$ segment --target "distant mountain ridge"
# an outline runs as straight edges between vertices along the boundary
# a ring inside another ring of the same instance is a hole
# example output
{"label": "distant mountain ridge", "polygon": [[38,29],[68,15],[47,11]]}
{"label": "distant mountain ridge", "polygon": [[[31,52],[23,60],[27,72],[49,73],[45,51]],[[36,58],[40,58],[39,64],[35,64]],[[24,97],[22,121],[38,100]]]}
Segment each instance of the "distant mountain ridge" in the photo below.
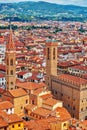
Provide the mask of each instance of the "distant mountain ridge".
{"label": "distant mountain ridge", "polygon": [[29,2],[25,1],[27,2],[11,3],[0,3],[0,19],[4,19],[5,20],[11,18],[9,17],[13,17],[12,20],[21,21],[29,21],[46,20],[55,20],[72,21],[87,21],[87,7],[83,7],[71,5],[61,5],[53,3],[44,2],[40,1],[39,2],[27,1]]}

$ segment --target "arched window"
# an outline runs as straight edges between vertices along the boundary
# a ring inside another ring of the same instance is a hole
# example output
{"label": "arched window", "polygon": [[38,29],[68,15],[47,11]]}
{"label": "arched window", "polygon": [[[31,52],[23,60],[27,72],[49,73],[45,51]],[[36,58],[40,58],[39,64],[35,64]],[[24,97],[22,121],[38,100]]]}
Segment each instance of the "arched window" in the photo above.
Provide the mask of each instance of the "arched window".
{"label": "arched window", "polygon": [[9,62],[7,58],[7,65],[9,65]]}
{"label": "arched window", "polygon": [[55,59],[55,48],[53,48],[53,59]]}
{"label": "arched window", "polygon": [[11,70],[10,73],[10,75],[13,75],[13,70]]}
{"label": "arched window", "polygon": [[51,49],[47,48],[47,59],[50,59],[50,50]]}
{"label": "arched window", "polygon": [[10,65],[13,66],[13,59],[10,60]]}
{"label": "arched window", "polygon": [[11,85],[13,85],[13,82],[11,82]]}
{"label": "arched window", "polygon": [[8,74],[8,69],[7,71],[7,76]]}
{"label": "arched window", "polygon": [[63,126],[66,126],[66,123],[64,123]]}

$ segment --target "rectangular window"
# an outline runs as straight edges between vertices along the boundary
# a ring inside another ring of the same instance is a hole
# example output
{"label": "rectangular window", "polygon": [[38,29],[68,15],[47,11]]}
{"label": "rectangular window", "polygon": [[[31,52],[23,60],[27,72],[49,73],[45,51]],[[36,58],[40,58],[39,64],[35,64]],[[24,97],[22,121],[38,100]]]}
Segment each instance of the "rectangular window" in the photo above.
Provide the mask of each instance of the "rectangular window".
{"label": "rectangular window", "polygon": [[26,101],[26,104],[28,104],[28,98]]}
{"label": "rectangular window", "polygon": [[81,108],[81,111],[83,111],[83,108]]}
{"label": "rectangular window", "polygon": [[55,94],[57,94],[57,91],[55,89]]}
{"label": "rectangular window", "polygon": [[53,48],[53,59],[55,59],[55,48]]}
{"label": "rectangular window", "polygon": [[34,100],[32,100],[32,104],[34,104]]}
{"label": "rectangular window", "polygon": [[11,82],[11,85],[13,85],[13,82]]}
{"label": "rectangular window", "polygon": [[12,125],[12,128],[14,128],[14,125]]}
{"label": "rectangular window", "polygon": [[0,93],[0,98],[2,98],[2,95]]}
{"label": "rectangular window", "polygon": [[61,93],[61,96],[63,96],[63,93]]}
{"label": "rectangular window", "polygon": [[10,75],[13,75],[13,70],[11,70],[10,73]]}
{"label": "rectangular window", "polygon": [[18,124],[18,127],[22,126],[20,125],[22,124]]}
{"label": "rectangular window", "polygon": [[50,50],[51,49],[47,48],[47,58],[49,61],[50,57]]}

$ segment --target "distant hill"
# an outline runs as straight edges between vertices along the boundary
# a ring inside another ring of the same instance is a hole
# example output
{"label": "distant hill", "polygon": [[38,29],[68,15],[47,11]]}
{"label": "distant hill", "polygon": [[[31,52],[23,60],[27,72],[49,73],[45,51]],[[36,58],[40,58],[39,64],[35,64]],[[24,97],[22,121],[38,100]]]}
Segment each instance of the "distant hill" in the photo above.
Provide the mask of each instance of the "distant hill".
{"label": "distant hill", "polygon": [[72,21],[87,21],[87,7],[82,7],[71,5],[61,5],[45,2],[40,1],[38,2],[27,2],[11,3],[0,3],[0,19],[2,19],[6,20],[10,18],[13,20],[18,21],[29,21],[46,20],[55,20]]}

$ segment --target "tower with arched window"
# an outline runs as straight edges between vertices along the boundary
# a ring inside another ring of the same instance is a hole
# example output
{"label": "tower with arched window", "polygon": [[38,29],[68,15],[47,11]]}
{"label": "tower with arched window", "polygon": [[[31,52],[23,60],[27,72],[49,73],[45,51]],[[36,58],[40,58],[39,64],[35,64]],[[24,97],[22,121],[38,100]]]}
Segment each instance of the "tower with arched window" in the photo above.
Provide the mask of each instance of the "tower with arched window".
{"label": "tower with arched window", "polygon": [[58,43],[56,41],[52,40],[48,40],[46,44],[46,83],[49,87],[50,90],[51,84],[51,75],[53,75],[57,76],[57,49]]}
{"label": "tower with arched window", "polygon": [[15,89],[16,75],[16,53],[15,46],[12,39],[12,29],[10,29],[10,33],[9,42],[6,47],[6,89],[8,90]]}

